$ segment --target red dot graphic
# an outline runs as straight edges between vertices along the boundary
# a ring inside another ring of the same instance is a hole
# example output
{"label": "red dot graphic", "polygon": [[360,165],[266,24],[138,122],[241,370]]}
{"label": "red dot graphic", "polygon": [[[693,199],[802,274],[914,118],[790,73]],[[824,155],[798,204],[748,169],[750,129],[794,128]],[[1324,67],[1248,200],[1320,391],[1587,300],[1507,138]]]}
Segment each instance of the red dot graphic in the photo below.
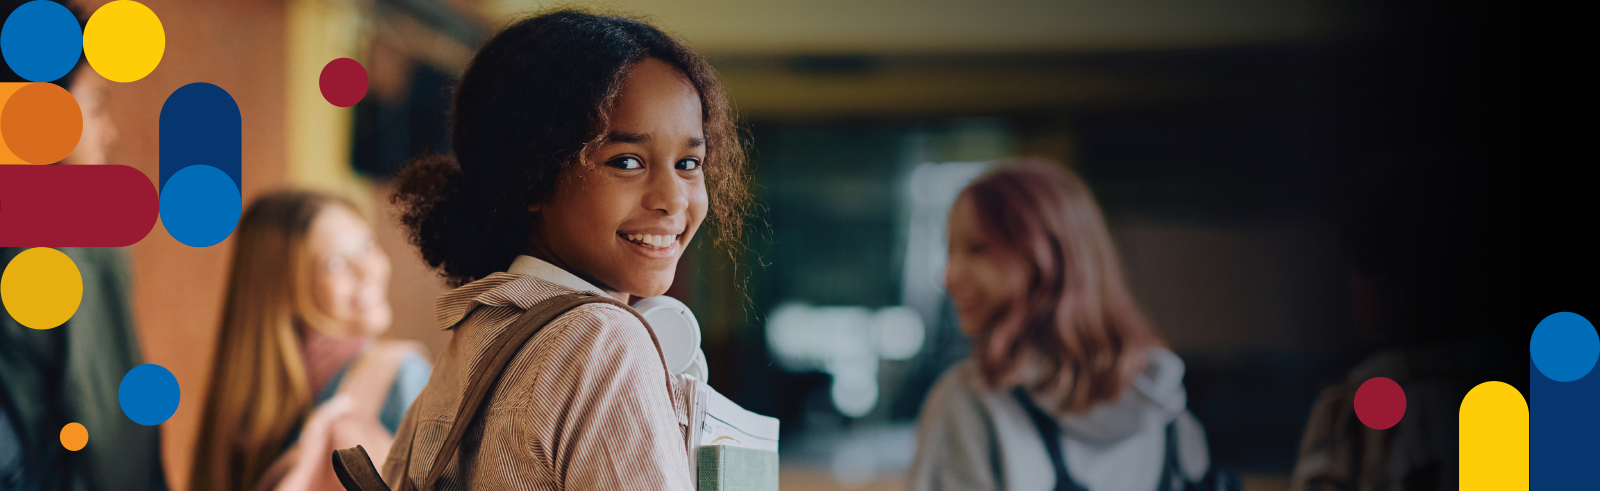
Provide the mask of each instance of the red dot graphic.
{"label": "red dot graphic", "polygon": [[339,58],[328,63],[321,72],[319,80],[319,87],[322,94],[329,103],[339,107],[349,107],[360,101],[368,90],[369,80],[365,68],[357,61],[347,58]]}
{"label": "red dot graphic", "polygon": [[1361,422],[1372,429],[1383,430],[1390,428],[1397,424],[1405,413],[1406,397],[1401,387],[1391,379],[1383,377],[1374,377],[1363,383],[1358,389],[1354,398],[1354,410]]}

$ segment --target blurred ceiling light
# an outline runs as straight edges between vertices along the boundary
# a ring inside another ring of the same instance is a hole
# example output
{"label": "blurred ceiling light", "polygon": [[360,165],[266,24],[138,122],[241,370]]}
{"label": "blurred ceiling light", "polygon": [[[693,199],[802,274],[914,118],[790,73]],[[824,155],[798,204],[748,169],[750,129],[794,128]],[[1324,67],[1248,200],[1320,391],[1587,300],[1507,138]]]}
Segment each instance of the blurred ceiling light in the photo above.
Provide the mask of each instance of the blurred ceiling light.
{"label": "blurred ceiling light", "polygon": [[873,335],[878,356],[886,360],[906,360],[912,358],[921,350],[925,335],[925,327],[921,316],[913,309],[902,306],[880,309],[873,317],[870,324],[873,328]]}
{"label": "blurred ceiling light", "polygon": [[850,417],[866,416],[875,407],[879,395],[878,374],[880,360],[904,360],[913,357],[921,350],[926,335],[922,317],[912,309],[896,306],[874,310],[858,306],[837,306],[819,307],[798,303],[784,303],[768,316],[766,331],[769,348],[781,366],[790,371],[820,370],[832,376],[830,396],[838,412]]}

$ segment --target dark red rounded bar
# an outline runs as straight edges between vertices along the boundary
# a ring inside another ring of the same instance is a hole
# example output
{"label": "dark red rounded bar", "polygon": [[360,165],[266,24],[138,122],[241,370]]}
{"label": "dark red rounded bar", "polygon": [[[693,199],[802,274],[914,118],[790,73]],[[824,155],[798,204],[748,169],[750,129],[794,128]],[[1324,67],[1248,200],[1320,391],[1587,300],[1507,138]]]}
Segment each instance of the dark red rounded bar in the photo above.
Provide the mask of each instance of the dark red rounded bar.
{"label": "dark red rounded bar", "polygon": [[154,185],[146,175],[134,168],[121,165],[87,166],[47,165],[0,165],[0,247],[119,247],[131,245],[144,238],[152,229],[158,216],[158,196]]}

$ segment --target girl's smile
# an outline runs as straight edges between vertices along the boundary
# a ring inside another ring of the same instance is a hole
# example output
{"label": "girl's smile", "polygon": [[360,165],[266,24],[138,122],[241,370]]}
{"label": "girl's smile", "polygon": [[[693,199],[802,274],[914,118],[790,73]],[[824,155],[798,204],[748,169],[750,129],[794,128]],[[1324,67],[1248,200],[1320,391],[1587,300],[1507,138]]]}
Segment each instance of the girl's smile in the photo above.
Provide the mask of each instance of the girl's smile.
{"label": "girl's smile", "polygon": [[680,239],[685,234],[677,233],[668,234],[660,233],[661,229],[652,229],[638,232],[617,232],[618,237],[634,246],[631,249],[649,258],[676,258],[680,250]]}

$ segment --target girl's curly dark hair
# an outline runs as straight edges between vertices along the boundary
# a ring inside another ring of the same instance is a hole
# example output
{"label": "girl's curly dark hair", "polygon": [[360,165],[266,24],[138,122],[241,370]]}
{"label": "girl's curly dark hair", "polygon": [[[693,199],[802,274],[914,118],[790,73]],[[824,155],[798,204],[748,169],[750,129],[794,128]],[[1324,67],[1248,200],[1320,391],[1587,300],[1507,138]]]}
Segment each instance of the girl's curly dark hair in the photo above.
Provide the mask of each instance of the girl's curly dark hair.
{"label": "girl's curly dark hair", "polygon": [[599,143],[629,67],[646,58],[656,58],[681,71],[699,93],[708,152],[704,163],[710,204],[708,220],[716,232],[715,243],[735,255],[750,204],[746,160],[723,87],[709,64],[678,40],[637,19],[559,9],[518,21],[493,36],[476,54],[455,90],[451,134],[454,156],[428,156],[417,159],[399,174],[392,201],[424,260],[456,287],[504,269],[525,247],[534,216],[526,208],[552,197],[558,178],[569,168],[582,164],[586,150]]}

